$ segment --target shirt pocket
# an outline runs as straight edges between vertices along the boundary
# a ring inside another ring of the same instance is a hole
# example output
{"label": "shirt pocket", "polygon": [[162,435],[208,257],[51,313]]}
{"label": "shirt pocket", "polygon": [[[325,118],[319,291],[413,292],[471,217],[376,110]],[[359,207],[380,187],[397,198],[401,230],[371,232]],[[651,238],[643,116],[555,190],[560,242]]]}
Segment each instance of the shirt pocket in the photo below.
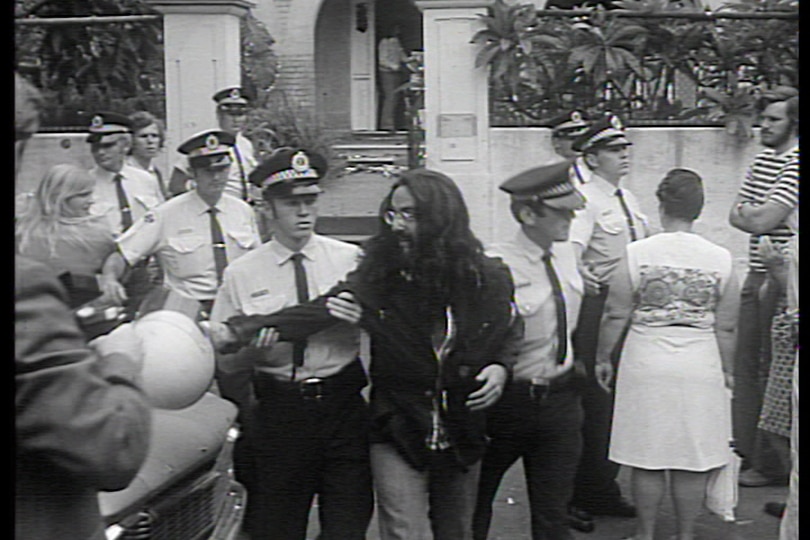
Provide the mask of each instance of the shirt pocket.
{"label": "shirt pocket", "polygon": [[226,231],[226,235],[231,238],[238,247],[246,251],[257,247],[257,238],[249,231],[238,231],[236,232]]}
{"label": "shirt pocket", "polygon": [[608,234],[615,235],[620,234],[627,226],[627,221],[625,216],[613,209],[603,209],[596,218],[597,225]]}
{"label": "shirt pocket", "polygon": [[521,316],[525,318],[531,317],[537,313],[541,303],[535,298],[536,294],[533,294],[534,290],[530,279],[519,276],[513,277],[515,291],[514,296],[517,309]]}
{"label": "shirt pocket", "polygon": [[203,274],[208,267],[213,265],[213,254],[210,239],[200,235],[171,236],[167,240],[166,259],[172,272],[179,278]]}

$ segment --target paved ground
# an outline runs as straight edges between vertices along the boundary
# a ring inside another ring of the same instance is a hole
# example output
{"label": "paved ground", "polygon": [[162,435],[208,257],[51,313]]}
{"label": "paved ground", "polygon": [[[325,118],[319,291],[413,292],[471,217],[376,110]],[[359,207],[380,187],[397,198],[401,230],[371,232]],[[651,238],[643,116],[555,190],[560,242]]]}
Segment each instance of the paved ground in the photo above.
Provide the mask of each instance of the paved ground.
{"label": "paved ground", "polygon": [[[696,540],[777,540],[779,523],[777,519],[762,512],[765,502],[784,500],[787,496],[787,487],[770,487],[740,488],[735,522],[727,523],[705,510],[698,520]],[[505,476],[495,503],[492,527],[488,540],[530,540],[529,512],[522,468],[519,461]],[[619,540],[630,536],[634,530],[634,519],[614,518],[597,518],[595,531],[588,533],[572,532],[577,540]],[[676,532],[671,500],[665,498],[662,504],[655,540],[670,540]],[[307,540],[317,540],[318,529],[315,507],[311,515]],[[381,540],[375,515],[368,532],[366,540]],[[628,475],[626,470],[622,469],[619,475],[619,481],[624,493],[629,496]]]}

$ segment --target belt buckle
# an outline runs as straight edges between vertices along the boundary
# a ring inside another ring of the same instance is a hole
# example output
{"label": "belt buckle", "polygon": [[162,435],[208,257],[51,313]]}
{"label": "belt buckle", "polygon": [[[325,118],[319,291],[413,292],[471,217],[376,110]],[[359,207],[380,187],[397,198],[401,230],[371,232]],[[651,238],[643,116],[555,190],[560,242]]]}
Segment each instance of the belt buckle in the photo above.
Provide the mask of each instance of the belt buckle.
{"label": "belt buckle", "polygon": [[320,401],[323,396],[323,387],[324,379],[316,377],[312,377],[302,380],[299,384],[299,390],[303,399]]}

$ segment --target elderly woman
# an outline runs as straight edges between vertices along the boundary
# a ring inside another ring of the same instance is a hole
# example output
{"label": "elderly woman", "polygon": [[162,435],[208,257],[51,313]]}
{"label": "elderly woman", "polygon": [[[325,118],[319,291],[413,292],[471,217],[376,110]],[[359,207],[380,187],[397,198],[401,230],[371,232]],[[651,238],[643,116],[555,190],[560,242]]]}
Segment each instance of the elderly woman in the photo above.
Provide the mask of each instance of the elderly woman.
{"label": "elderly woman", "polygon": [[626,253],[612,281],[601,328],[598,355],[597,377],[606,388],[612,376],[611,358],[627,331],[619,358],[609,459],[630,468],[638,520],[634,540],[652,540],[657,514],[665,489],[668,474],[677,522],[677,540],[693,540],[695,520],[701,511],[709,472],[729,462],[731,370],[739,299],[738,283],[734,273],[730,252],[692,232],[693,223],[702,211],[704,196],[701,178],[691,170],[675,169],[668,172],[656,191],[663,232],[628,245]]}
{"label": "elderly woman", "polygon": [[104,216],[91,215],[89,209],[93,202],[93,192],[95,181],[85,169],[69,164],[61,164],[50,168],[43,178],[26,211],[17,219],[15,232],[18,253],[39,261],[51,267],[67,287],[70,294],[70,307],[76,307],[101,295],[96,278],[106,257],[115,250],[113,234]]}
{"label": "elderly woman", "polygon": [[132,125],[133,134],[130,155],[127,160],[128,164],[150,173],[155,179],[165,199],[169,199],[167,188],[160,169],[156,167],[154,160],[163,147],[165,140],[165,130],[162,121],[147,111],[138,111],[129,115]]}

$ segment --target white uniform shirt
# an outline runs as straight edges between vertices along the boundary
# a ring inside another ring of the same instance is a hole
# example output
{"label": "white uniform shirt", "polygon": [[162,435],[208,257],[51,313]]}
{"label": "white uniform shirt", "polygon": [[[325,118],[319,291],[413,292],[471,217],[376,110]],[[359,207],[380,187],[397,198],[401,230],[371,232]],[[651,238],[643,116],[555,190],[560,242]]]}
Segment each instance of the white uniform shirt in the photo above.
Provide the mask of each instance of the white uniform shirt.
{"label": "white uniform shirt", "polygon": [[[119,172],[123,178],[122,183],[131,211],[133,223],[149,211],[165,200],[156,181],[147,171],[125,164]],[[90,174],[96,180],[93,195],[94,202],[90,208],[90,214],[106,216],[114,235],[122,233],[122,222],[116,186],[113,180],[117,173],[113,173],[97,166],[90,169]]]}
{"label": "white uniform shirt", "polygon": [[[156,255],[164,272],[164,284],[176,292],[199,301],[212,300],[215,296],[217,288],[216,269],[212,244],[210,216],[208,212],[209,205],[199,197],[195,190],[173,198],[148,213],[117,239],[118,248],[130,266],[151,255]],[[228,261],[232,262],[260,245],[260,240],[255,215],[251,207],[239,199],[223,194],[215,206],[218,210],[217,215],[225,242]]]}
{"label": "white uniform shirt", "polygon": [[[255,190],[248,180],[248,176],[256,167],[258,163],[255,157],[255,151],[252,142],[240,132],[236,136],[236,149],[231,148],[230,152],[231,164],[229,169],[228,180],[226,184],[224,192],[239,199],[243,199],[243,174],[244,178],[245,187],[253,198],[256,198]],[[179,161],[175,164],[176,168],[184,172],[187,176],[191,176],[191,171],[187,156],[182,156]]]}
{"label": "white uniform shirt", "polygon": [[[587,200],[583,209],[577,211],[571,226],[570,240],[584,247],[583,262],[592,267],[596,277],[606,283],[611,276],[619,261],[624,254],[626,245],[632,242],[626,216],[615,193],[617,187],[594,173],[588,182],[577,187]],[[639,240],[650,235],[649,220],[641,211],[637,201],[632,193],[622,188],[623,195],[632,217]]]}
{"label": "white uniform shirt", "polygon": [[[235,315],[271,314],[283,308],[298,304],[291,251],[279,242],[271,240],[227,267],[211,313],[211,320],[222,322]],[[295,381],[313,377],[328,377],[334,375],[359,356],[360,331],[357,326],[343,322],[308,337],[303,366],[296,369]],[[314,234],[301,251],[307,276],[309,297],[313,299],[325,293],[355,268],[361,250],[353,244]],[[290,380],[291,374],[292,343],[279,341],[269,350],[249,350],[258,355],[256,370],[283,380]],[[268,361],[263,364],[261,355],[265,355]],[[279,367],[267,364],[284,364]]]}
{"label": "white uniform shirt", "polygon": [[528,382],[555,378],[572,369],[574,360],[571,339],[579,314],[584,288],[582,279],[577,267],[573,245],[569,242],[555,242],[551,248],[552,256],[551,260],[561,285],[565,302],[568,339],[566,360],[561,364],[557,364],[556,353],[557,349],[556,306],[552,287],[542,259],[544,250],[528,238],[523,231],[519,231],[512,241],[494,244],[487,249],[487,255],[499,257],[509,266],[513,278],[517,308],[524,320],[525,334],[514,368],[514,380]]}
{"label": "white uniform shirt", "polygon": [[587,165],[582,156],[577,156],[569,171],[569,177],[573,185],[578,188],[590,181],[593,174],[592,170]]}

